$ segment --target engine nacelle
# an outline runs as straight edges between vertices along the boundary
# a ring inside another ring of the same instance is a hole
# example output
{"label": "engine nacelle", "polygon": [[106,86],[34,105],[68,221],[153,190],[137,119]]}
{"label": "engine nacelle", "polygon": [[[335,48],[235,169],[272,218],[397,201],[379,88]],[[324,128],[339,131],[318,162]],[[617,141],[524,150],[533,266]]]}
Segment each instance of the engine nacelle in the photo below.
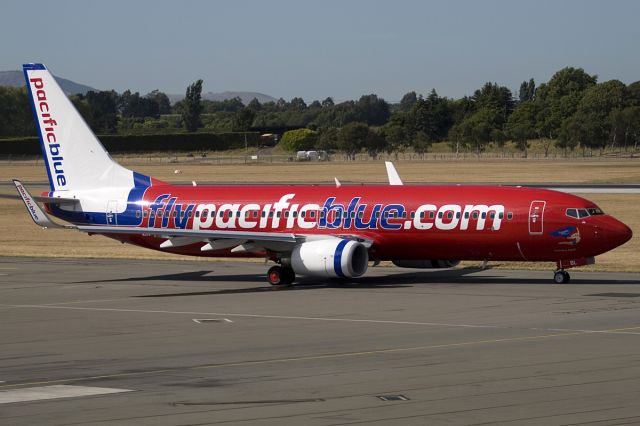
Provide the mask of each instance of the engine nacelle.
{"label": "engine nacelle", "polygon": [[359,242],[336,238],[320,240],[304,242],[293,249],[291,256],[291,266],[296,274],[313,276],[347,278],[358,277],[364,274],[368,267],[368,249]]}
{"label": "engine nacelle", "polygon": [[395,260],[391,262],[398,267],[409,268],[428,269],[449,268],[457,266],[461,262],[457,260]]}

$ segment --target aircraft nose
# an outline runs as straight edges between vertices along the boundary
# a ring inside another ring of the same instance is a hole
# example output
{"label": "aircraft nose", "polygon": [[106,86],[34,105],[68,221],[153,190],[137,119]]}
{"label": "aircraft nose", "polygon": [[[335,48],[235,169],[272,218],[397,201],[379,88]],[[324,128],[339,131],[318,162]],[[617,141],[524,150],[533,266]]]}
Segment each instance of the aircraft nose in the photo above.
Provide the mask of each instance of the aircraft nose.
{"label": "aircraft nose", "polygon": [[631,239],[633,234],[631,229],[628,226],[614,218],[610,218],[610,219],[607,223],[605,230],[605,238],[615,247],[619,246],[625,243]]}

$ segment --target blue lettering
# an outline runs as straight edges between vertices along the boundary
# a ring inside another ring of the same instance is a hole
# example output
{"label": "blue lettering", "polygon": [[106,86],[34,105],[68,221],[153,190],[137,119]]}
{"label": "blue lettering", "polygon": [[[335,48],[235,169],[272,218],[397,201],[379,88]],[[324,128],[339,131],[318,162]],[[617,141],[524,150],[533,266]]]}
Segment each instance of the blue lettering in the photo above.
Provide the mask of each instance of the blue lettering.
{"label": "blue lettering", "polygon": [[[381,228],[386,229],[394,230],[401,229],[402,225],[398,223],[389,223],[388,219],[398,218],[403,216],[405,209],[403,205],[397,204],[391,204],[383,207],[382,214],[380,220],[380,224]],[[395,213],[392,215],[391,213]]]}
{"label": "blue lettering", "polygon": [[[364,215],[367,205],[363,203],[363,205],[358,206],[358,212],[356,213],[355,224],[356,229],[377,229],[377,216],[381,210],[382,206],[381,204],[374,205],[368,222],[364,222]],[[361,213],[363,217],[360,217]]]}
{"label": "blue lettering", "polygon": [[195,206],[194,204],[190,204],[186,206],[186,208],[182,214],[181,214],[183,206],[184,205],[178,204],[175,206],[176,216],[174,219],[174,223],[176,228],[181,229],[185,229],[188,223],[189,217]]}
{"label": "blue lettering", "polygon": [[[342,214],[344,211],[344,206],[340,204],[333,204],[335,197],[331,197],[326,200],[322,210],[323,214],[320,219],[318,223],[318,228],[325,228],[334,229],[339,228],[342,222]],[[329,217],[332,210],[336,213],[330,223],[329,221]]]}
{"label": "blue lettering", "polygon": [[171,213],[172,208],[177,198],[173,197],[168,202],[166,206],[164,214],[162,218],[162,225],[161,223],[162,228],[166,228],[168,226],[169,220]]}

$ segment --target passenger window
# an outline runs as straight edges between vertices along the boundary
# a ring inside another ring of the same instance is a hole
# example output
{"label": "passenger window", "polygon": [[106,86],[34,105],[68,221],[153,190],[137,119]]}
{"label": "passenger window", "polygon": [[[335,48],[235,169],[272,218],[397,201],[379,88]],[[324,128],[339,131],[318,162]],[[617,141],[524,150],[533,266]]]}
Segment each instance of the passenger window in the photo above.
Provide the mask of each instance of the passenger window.
{"label": "passenger window", "polygon": [[478,212],[473,212],[473,216],[472,214],[473,219],[478,219]]}
{"label": "passenger window", "polygon": [[485,213],[487,212],[482,212],[482,216],[481,214],[482,219],[486,219],[487,214]]}
{"label": "passenger window", "polygon": [[440,218],[440,220],[443,216],[443,212],[441,211],[439,212],[438,213],[438,218]]}
{"label": "passenger window", "polygon": [[503,211],[502,213],[501,211],[498,216],[499,219],[503,219],[504,215]]}
{"label": "passenger window", "polygon": [[512,220],[513,218],[513,214],[512,212],[508,212],[507,217],[508,220]]}
{"label": "passenger window", "polygon": [[141,213],[140,211],[136,211],[136,215],[135,213],[136,218],[140,218]]}
{"label": "passenger window", "polygon": [[172,211],[172,216],[174,219],[177,215],[177,212],[175,211],[176,210]]}
{"label": "passenger window", "polygon": [[315,219],[315,213],[317,212],[313,211],[309,211],[309,218],[313,219],[314,217]]}
{"label": "passenger window", "polygon": [[495,214],[496,213],[492,212],[490,214],[490,219],[494,219],[495,218]]}
{"label": "passenger window", "polygon": [[145,210],[143,213],[143,217],[146,217],[144,218],[148,217],[148,214],[149,212]]}
{"label": "passenger window", "polygon": [[363,218],[364,214],[364,213],[365,212],[362,211],[358,212],[358,216],[361,220]]}
{"label": "passenger window", "polygon": [[432,211],[429,212],[429,217],[430,219],[434,219],[435,215],[436,214]]}
{"label": "passenger window", "polygon": [[448,213],[447,211],[447,217],[448,219],[452,219],[453,217],[453,212],[449,211]]}
{"label": "passenger window", "polygon": [[459,219],[460,219],[461,215],[461,212],[456,212],[456,218]]}
{"label": "passenger window", "polygon": [[464,214],[464,218],[467,219],[469,219],[470,215],[469,212],[465,212]]}

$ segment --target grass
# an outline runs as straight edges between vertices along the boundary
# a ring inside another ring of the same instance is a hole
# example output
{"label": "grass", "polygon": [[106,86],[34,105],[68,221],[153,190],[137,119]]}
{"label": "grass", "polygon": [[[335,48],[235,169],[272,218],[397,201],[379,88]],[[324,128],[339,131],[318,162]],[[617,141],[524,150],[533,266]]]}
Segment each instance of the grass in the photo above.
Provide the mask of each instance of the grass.
{"label": "grass", "polygon": [[[396,167],[405,182],[423,182],[427,183],[448,182],[473,183],[486,182],[509,183],[632,182],[640,182],[640,164],[637,160],[539,161],[483,161],[417,162],[399,162]],[[134,158],[123,161],[124,165],[166,181],[210,181],[224,183],[255,182],[283,182],[332,183],[334,175],[345,182],[384,182],[387,177],[382,163],[310,163],[238,165],[195,164],[149,164]],[[167,254],[128,245],[100,236],[90,236],[76,231],[44,230],[34,225],[19,200],[0,199],[0,256],[27,256],[103,258],[172,259],[198,259]],[[584,194],[585,198],[593,200],[608,213],[625,222],[634,232],[634,237],[626,244],[597,258],[597,264],[583,270],[640,271],[640,216],[637,212],[640,205],[640,194]],[[47,181],[42,161],[0,164],[0,180],[6,181],[16,176],[24,181]],[[551,264],[522,264],[504,263],[505,267],[520,267],[552,270]],[[175,175],[174,169],[180,169],[183,173]],[[2,192],[12,193],[10,187]],[[465,263],[472,266],[478,263]]]}

